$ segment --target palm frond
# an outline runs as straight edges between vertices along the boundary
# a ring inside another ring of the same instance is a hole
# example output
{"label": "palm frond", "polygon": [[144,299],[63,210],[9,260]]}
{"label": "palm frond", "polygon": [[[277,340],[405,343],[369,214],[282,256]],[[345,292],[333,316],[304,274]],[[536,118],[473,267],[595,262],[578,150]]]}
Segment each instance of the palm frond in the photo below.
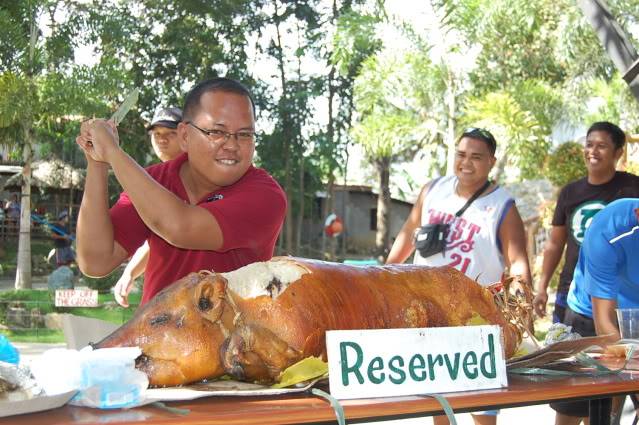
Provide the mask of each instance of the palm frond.
{"label": "palm frond", "polygon": [[11,72],[0,74],[0,128],[9,127],[19,123],[30,112],[29,105],[29,99],[35,94],[31,92],[29,83],[26,79]]}

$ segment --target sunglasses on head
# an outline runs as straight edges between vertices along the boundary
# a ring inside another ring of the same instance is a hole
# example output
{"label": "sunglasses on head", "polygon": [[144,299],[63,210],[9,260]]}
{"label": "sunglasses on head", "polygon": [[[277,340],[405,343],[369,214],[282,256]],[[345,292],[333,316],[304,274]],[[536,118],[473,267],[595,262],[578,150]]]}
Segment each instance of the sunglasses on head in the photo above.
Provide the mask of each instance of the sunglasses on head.
{"label": "sunglasses on head", "polygon": [[474,127],[469,128],[465,129],[461,137],[466,137],[477,138],[482,140],[491,146],[492,150],[496,149],[496,141],[493,135],[487,130],[482,128]]}

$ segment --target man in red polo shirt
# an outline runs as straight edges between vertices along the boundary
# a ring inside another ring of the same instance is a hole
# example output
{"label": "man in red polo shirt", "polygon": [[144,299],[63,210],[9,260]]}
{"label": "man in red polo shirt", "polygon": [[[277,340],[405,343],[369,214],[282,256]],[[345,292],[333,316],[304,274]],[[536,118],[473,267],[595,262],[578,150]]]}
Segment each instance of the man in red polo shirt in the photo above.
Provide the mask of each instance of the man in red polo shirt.
{"label": "man in red polo shirt", "polygon": [[[77,225],[77,262],[82,272],[90,276],[104,276],[117,267],[148,239],[150,255],[145,275],[142,303],[146,302],[162,289],[190,272],[206,269],[221,272],[231,271],[247,264],[270,259],[285,216],[286,198],[280,186],[268,173],[252,165],[255,148],[255,121],[254,104],[249,91],[241,83],[225,78],[216,78],[197,84],[186,97],[183,120],[178,126],[178,137],[184,154],[173,160],[143,169],[119,147],[118,133],[113,123],[103,120],[90,120],[85,122],[76,141],[85,153],[88,163],[84,194]],[[117,203],[108,210],[107,174],[110,166],[124,190]]]}

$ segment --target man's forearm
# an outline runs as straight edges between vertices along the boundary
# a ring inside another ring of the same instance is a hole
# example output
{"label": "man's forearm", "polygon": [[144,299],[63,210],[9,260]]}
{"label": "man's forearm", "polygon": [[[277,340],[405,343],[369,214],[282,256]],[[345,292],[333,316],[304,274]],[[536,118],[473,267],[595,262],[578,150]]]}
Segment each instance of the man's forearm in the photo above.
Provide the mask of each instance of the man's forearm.
{"label": "man's forearm", "polygon": [[414,249],[413,245],[412,240],[404,229],[401,230],[393,244],[387,259],[386,260],[386,264],[403,263],[410,255]]}
{"label": "man's forearm", "polygon": [[532,281],[530,269],[528,261],[525,256],[515,260],[511,265],[509,271],[511,275],[516,276],[521,276],[530,287],[532,290]]}
{"label": "man's forearm", "polygon": [[108,266],[105,260],[113,255],[114,246],[113,228],[109,214],[108,195],[108,165],[89,160],[83,197],[79,213],[76,232],[77,244],[77,258],[80,268],[85,274],[98,276],[108,273]]}
{"label": "man's forearm", "polygon": [[171,226],[184,221],[185,203],[176,196],[154,180],[147,172],[122,150],[118,150],[109,161],[119,182],[131,200],[142,220],[154,232],[169,241],[171,233]]}
{"label": "man's forearm", "polygon": [[604,299],[592,296],[592,304],[593,318],[597,335],[605,335],[612,334],[619,338],[621,337],[617,326],[616,312],[617,304],[616,300],[612,300]]}

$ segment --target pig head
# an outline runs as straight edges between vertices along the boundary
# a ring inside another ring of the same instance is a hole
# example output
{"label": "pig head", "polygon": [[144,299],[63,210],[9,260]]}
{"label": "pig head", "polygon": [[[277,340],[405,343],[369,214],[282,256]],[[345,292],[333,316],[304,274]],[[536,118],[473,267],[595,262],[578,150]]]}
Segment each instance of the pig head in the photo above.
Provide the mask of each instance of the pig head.
{"label": "pig head", "polygon": [[245,323],[242,312],[242,299],[229,290],[227,281],[222,275],[206,272],[190,274],[166,288],[138,310],[131,320],[94,346],[98,348],[136,346],[141,348],[142,354],[136,361],[136,367],[147,374],[151,386],[171,386],[194,382],[227,374],[237,379],[259,382],[271,382],[283,369],[299,359],[301,353],[291,348],[267,329],[254,324]]}
{"label": "pig head", "polygon": [[160,292],[144,306],[139,309],[131,320],[94,346],[98,348],[125,346],[139,346],[143,354],[136,360],[136,367],[147,374],[151,385],[171,386],[200,380],[213,376],[218,376],[224,373],[220,355],[220,347],[227,337],[224,325],[232,326],[233,318],[230,311],[224,312],[225,281],[215,275],[200,273],[191,273]]}

